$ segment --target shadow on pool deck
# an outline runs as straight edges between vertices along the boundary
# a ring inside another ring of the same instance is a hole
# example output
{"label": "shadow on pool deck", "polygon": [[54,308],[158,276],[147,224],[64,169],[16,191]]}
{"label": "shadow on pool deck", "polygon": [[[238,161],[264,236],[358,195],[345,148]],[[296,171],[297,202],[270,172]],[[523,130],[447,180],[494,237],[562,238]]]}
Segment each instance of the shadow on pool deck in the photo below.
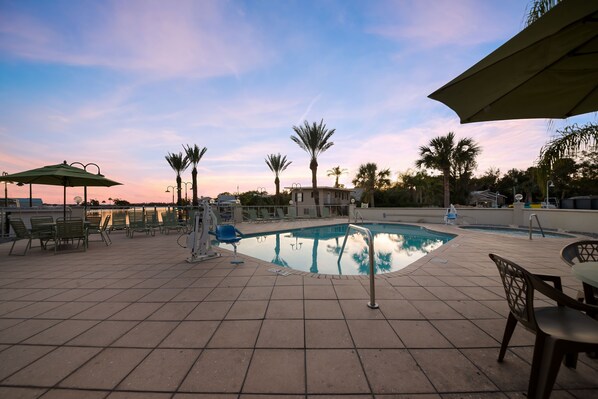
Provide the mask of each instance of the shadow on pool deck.
{"label": "shadow on pool deck", "polygon": [[[536,272],[562,275],[566,292],[573,296],[580,285],[559,257],[559,250],[573,239],[528,239],[467,232],[453,226],[429,225],[434,229],[460,234],[456,238],[402,271],[376,277],[378,310],[368,309],[368,279],[361,277],[335,277],[302,273],[283,277],[268,271],[274,265],[246,257],[244,265],[231,266],[232,253],[220,249],[224,256],[201,263],[187,264],[188,251],[177,244],[178,235],[137,236],[130,240],[121,233],[112,233],[113,246],[93,241],[88,251],[57,254],[34,247],[25,257],[7,256],[10,244],[0,244],[0,398],[273,398],[340,397],[347,398],[525,397],[534,336],[518,326],[503,364],[496,361],[508,310],[498,272],[487,254],[494,251]],[[561,367],[553,398],[594,398],[598,396],[598,361],[581,354],[576,371]],[[239,225],[245,233],[288,228],[285,222]]]}

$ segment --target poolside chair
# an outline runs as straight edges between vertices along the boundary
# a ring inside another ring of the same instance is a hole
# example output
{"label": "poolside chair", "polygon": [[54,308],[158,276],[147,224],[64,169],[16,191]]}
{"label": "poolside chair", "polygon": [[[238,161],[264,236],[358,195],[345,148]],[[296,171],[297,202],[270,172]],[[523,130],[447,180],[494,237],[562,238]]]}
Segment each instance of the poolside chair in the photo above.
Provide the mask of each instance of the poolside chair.
{"label": "poolside chair", "polygon": [[260,209],[261,219],[264,221],[271,221],[275,220],[270,214],[267,208],[262,208]]}
{"label": "poolside chair", "polygon": [[309,218],[317,218],[317,211],[315,207],[309,207],[308,210]]}
{"label": "poolside chair", "polygon": [[162,223],[160,232],[163,234],[169,234],[171,230],[179,231],[180,232],[184,227],[180,225],[177,219],[177,216],[175,212],[162,212]]}
{"label": "poolside chair", "polygon": [[112,212],[112,221],[110,229],[108,231],[109,235],[112,231],[117,230],[125,230],[128,236],[128,234],[126,217],[126,213],[123,211],[116,211]]}
{"label": "poolside chair", "polygon": [[17,241],[24,239],[28,240],[25,248],[22,254],[17,254],[23,256],[31,246],[32,239],[37,238],[27,228],[21,218],[9,218],[9,223],[16,235],[12,239],[13,242],[9,253],[11,256],[15,245]]}
{"label": "poolside chair", "polygon": [[[568,265],[572,266],[575,264],[589,262],[598,262],[598,240],[583,240],[566,245],[561,251],[561,257]],[[589,285],[590,284],[583,283],[583,292],[579,291],[577,297],[578,300],[583,301],[584,299],[590,304],[598,304],[598,289]]]}
{"label": "poolside chair", "polygon": [[77,247],[78,249],[83,240],[83,251],[86,251],[88,244],[88,231],[85,226],[82,218],[72,218],[66,219],[62,218],[58,218],[56,222],[55,235],[54,239],[55,241],[54,253],[56,254],[61,242],[67,242],[72,241],[77,240]]}
{"label": "poolside chair", "polygon": [[33,236],[40,239],[40,246],[45,249],[47,247],[47,243],[54,238],[54,220],[52,216],[33,216],[30,218],[31,228],[31,232]]}
{"label": "poolside chair", "polygon": [[156,229],[160,230],[162,228],[161,227],[156,210],[147,210],[145,216],[145,220],[146,226],[150,228],[155,230]]}
{"label": "poolside chair", "polygon": [[[583,312],[595,312],[598,307],[584,304],[562,293],[560,277],[556,276],[535,275],[513,262],[491,253],[490,258],[494,261],[499,271],[510,310],[498,358],[499,363],[503,360],[509,341],[518,322],[536,335],[527,398],[549,398],[563,358],[567,367],[575,368],[577,353],[598,350],[598,322]],[[534,295],[536,290],[556,303],[556,305],[534,308]],[[542,280],[553,281],[555,288],[549,285]]]}
{"label": "poolside chair", "polygon": [[322,210],[322,217],[325,218],[329,218],[331,217],[330,213],[330,209],[326,207],[325,206]]}
{"label": "poolside chair", "polygon": [[281,208],[276,208],[276,213],[279,219],[284,220],[288,220],[293,218],[289,215],[290,216],[285,215],[283,209]]}
{"label": "poolside chair", "polygon": [[101,239],[108,247],[112,243],[108,233],[108,226],[111,216],[107,215],[104,219],[103,223],[100,225],[96,227],[88,226],[88,233],[89,235],[94,234],[100,234]]}
{"label": "poolside chair", "polygon": [[258,222],[263,220],[262,218],[258,217],[258,215],[256,209],[252,208],[247,208],[249,209],[246,209],[249,222]]}
{"label": "poolside chair", "polygon": [[232,225],[217,225],[215,231],[209,233],[215,235],[216,239],[220,242],[226,243],[232,245],[234,249],[234,259],[230,262],[233,264],[239,264],[245,262],[237,258],[237,243],[243,238],[243,234],[237,229]]}

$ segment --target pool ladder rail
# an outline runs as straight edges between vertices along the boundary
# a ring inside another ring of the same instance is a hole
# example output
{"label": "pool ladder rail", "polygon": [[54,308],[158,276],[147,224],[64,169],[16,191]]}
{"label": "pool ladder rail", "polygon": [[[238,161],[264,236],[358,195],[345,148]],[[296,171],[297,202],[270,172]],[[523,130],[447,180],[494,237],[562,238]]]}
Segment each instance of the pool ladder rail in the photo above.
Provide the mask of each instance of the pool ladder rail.
{"label": "pool ladder rail", "polygon": [[344,240],[339,255],[337,262],[340,265],[341,260],[349,234],[351,230],[355,230],[364,234],[365,234],[368,242],[369,260],[369,267],[370,289],[370,302],[366,305],[372,309],[378,309],[379,305],[375,301],[375,282],[374,253],[374,239],[372,234],[370,230],[364,227],[353,224],[349,224],[347,228]]}
{"label": "pool ladder rail", "polygon": [[537,214],[531,214],[529,217],[529,239],[532,240],[532,227],[533,219],[535,216],[536,221],[542,235],[542,237],[545,237],[545,234],[541,225],[538,217]]}

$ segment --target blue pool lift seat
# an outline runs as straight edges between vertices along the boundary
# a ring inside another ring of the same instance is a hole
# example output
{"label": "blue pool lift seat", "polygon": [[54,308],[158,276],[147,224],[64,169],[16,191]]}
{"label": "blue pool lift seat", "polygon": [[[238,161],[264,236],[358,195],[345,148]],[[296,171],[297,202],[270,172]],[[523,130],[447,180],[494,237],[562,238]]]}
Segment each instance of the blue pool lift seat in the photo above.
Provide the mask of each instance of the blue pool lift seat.
{"label": "blue pool lift seat", "polygon": [[447,209],[444,219],[445,223],[446,224],[455,224],[456,221],[458,216],[456,208],[451,203],[450,208]]}
{"label": "blue pool lift seat", "polygon": [[245,262],[237,258],[237,243],[243,238],[243,234],[237,229],[232,225],[217,225],[214,232],[209,232],[214,235],[219,242],[233,245],[234,251],[234,259],[230,262],[233,264],[237,264]]}

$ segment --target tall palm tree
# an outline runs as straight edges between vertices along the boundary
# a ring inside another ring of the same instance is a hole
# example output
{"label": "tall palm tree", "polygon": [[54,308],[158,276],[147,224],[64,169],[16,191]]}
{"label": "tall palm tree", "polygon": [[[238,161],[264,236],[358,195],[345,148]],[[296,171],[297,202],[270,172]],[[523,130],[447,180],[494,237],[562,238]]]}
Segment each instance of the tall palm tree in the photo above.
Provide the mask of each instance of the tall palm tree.
{"label": "tall palm tree", "polygon": [[526,26],[529,26],[552,8],[558,4],[562,0],[532,0],[528,6],[526,12],[527,12],[526,21]]}
{"label": "tall palm tree", "polygon": [[340,165],[332,168],[327,171],[327,176],[331,177],[335,177],[335,182],[334,187],[337,188],[341,187],[341,185],[339,185],[339,177],[343,174],[347,173],[347,169],[341,168]]}
{"label": "tall palm tree", "polygon": [[424,167],[441,171],[443,176],[444,208],[450,207],[450,183],[451,171],[460,171],[460,173],[471,173],[476,164],[474,159],[481,151],[480,147],[470,138],[461,139],[458,143],[455,143],[455,135],[452,131],[445,136],[433,138],[427,146],[421,146],[419,149],[420,158],[415,163],[417,167]]}
{"label": "tall palm tree", "polygon": [[181,206],[182,199],[181,196],[181,173],[186,170],[189,165],[189,159],[180,152],[177,154],[169,153],[165,158],[171,167],[176,173],[177,191],[177,206]]}
{"label": "tall palm tree", "polygon": [[356,175],[352,182],[355,186],[364,188],[369,198],[369,201],[372,207],[374,207],[374,194],[376,189],[381,189],[390,185],[390,172],[389,168],[379,171],[376,163],[367,163],[360,165],[357,175]]}
{"label": "tall palm tree", "polygon": [[207,150],[206,146],[200,149],[196,143],[192,148],[189,144],[186,148],[183,144],[186,154],[186,157],[193,166],[192,173],[192,192],[193,196],[192,203],[193,207],[198,205],[197,186],[197,165],[200,161]]}
{"label": "tall palm tree", "polygon": [[279,174],[285,170],[293,161],[287,161],[286,156],[281,156],[280,152],[278,154],[269,154],[265,159],[266,163],[270,169],[275,175],[275,181],[276,192],[275,197],[278,203],[279,202],[280,196],[280,183]]}
{"label": "tall palm tree", "polygon": [[319,155],[335,144],[330,140],[336,129],[328,130],[322,120],[318,125],[314,121],[311,126],[308,121],[304,121],[304,125],[300,126],[292,126],[296,135],[289,138],[310,155],[310,169],[312,172],[312,186],[317,215],[321,217],[321,212],[319,206],[319,194],[317,186],[317,172],[318,164],[317,159]]}
{"label": "tall palm tree", "polygon": [[444,207],[447,208],[450,206],[450,176],[452,156],[452,152],[454,148],[454,132],[449,132],[447,136],[434,137],[427,146],[420,146],[419,151],[420,158],[414,163],[418,168],[424,167],[441,171],[443,177]]}

